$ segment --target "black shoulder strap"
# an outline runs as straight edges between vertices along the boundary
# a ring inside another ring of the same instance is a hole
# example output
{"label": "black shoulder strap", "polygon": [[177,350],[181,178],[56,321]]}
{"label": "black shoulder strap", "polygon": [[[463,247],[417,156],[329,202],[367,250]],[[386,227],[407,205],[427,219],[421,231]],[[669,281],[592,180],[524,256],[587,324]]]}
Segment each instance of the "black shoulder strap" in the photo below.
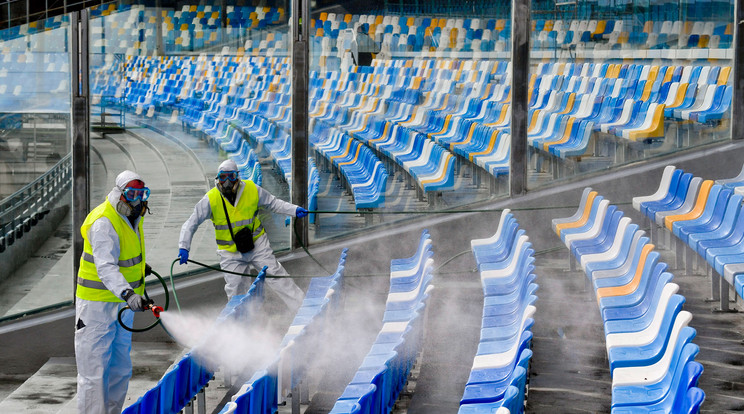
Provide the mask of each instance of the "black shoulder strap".
{"label": "black shoulder strap", "polygon": [[227,213],[226,205],[224,199],[224,198],[220,193],[220,196],[225,214],[226,216],[228,227],[232,238],[234,243],[234,236],[232,227],[228,212]]}
{"label": "black shoulder strap", "polygon": [[[220,196],[225,214],[226,216],[228,226],[233,242],[235,242],[234,237],[233,230],[231,224],[230,218],[226,208],[226,204],[223,196],[220,193]],[[258,209],[257,207],[254,213],[253,217],[254,219],[252,225],[251,231],[254,231],[255,225],[255,217],[256,217],[258,213]]]}

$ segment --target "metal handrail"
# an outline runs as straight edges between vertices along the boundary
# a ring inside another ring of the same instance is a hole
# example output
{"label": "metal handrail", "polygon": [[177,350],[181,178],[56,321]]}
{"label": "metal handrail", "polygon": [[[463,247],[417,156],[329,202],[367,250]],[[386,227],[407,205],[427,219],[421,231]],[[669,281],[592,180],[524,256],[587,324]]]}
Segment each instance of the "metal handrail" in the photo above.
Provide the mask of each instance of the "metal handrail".
{"label": "metal handrail", "polygon": [[50,209],[60,196],[71,188],[72,170],[72,155],[68,154],[48,171],[32,182],[26,185],[0,202],[0,252],[4,251],[7,245],[12,244],[16,238],[19,238],[48,213]]}

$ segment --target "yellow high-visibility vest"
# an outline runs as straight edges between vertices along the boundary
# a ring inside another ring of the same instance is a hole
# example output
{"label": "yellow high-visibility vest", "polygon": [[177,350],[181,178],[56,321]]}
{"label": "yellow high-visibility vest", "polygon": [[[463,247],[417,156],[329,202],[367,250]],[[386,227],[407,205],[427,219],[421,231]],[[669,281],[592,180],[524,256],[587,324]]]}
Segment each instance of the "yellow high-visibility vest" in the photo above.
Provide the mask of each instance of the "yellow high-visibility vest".
{"label": "yellow high-visibility vest", "polygon": [[107,199],[90,212],[81,227],[81,231],[84,242],[84,249],[80,262],[77,280],[76,297],[87,300],[106,302],[124,302],[118,295],[122,292],[112,292],[108,290],[99,277],[94,262],[92,247],[88,238],[88,231],[95,221],[102,217],[107,217],[112,224],[119,238],[120,251],[118,264],[120,271],[135,292],[140,295],[144,295],[145,251],[143,232],[143,222],[144,218],[140,219],[138,227],[139,237],[135,232],[116,211]]}
{"label": "yellow high-visibility vest", "polygon": [[[241,180],[245,185],[243,192],[235,207],[225,199],[225,206],[229,215],[233,233],[234,235],[243,228],[247,227],[251,229],[254,241],[258,239],[265,232],[256,213],[258,208],[258,191],[256,185],[250,180]],[[212,221],[215,227],[215,236],[218,249],[232,252],[236,252],[237,248],[232,238],[223,206],[222,202],[223,198],[216,186],[207,192],[212,212]]]}

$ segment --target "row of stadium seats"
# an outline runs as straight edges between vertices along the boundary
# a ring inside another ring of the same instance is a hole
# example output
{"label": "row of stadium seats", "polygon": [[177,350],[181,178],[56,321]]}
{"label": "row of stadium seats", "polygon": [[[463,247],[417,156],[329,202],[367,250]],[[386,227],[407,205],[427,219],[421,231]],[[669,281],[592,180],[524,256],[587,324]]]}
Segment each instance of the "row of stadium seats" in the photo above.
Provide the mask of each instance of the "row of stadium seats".
{"label": "row of stadium seats", "polygon": [[[666,166],[661,179],[659,189],[653,195],[633,198],[633,206],[647,217],[656,227],[665,228],[699,257],[727,283],[721,286],[721,308],[728,310],[728,289],[733,288],[740,297],[744,297],[744,256],[741,247],[741,241],[744,234],[744,221],[740,215],[743,198],[736,186],[737,180],[724,180],[723,184],[697,177],[673,166]],[[720,281],[714,276],[714,281]]]}
{"label": "row of stadium seats", "polygon": [[471,246],[479,271],[484,294],[484,303],[479,344],[461,402],[459,414],[503,412],[519,413],[524,411],[527,378],[532,354],[531,347],[533,316],[536,310],[534,303],[537,298],[534,294],[538,287],[534,280],[534,251],[527,237],[509,210],[505,209],[502,213],[496,233],[490,238],[471,240]]}
{"label": "row of stadium seats", "polygon": [[[237,105],[230,105],[226,108],[217,107],[218,100],[222,100],[222,94],[208,91],[218,85],[233,90],[229,83],[233,78],[222,78],[221,71],[228,73],[232,71],[240,72],[251,66],[245,61],[241,66],[236,59],[229,59],[221,62],[192,59],[181,61],[155,59],[159,70],[163,70],[168,78],[158,89],[159,93],[152,94],[150,83],[133,81],[128,90],[116,89],[109,86],[100,89],[110,78],[103,76],[93,89],[99,94],[126,94],[125,104],[137,113],[152,116],[158,111],[174,107],[181,111],[181,119],[184,124],[199,131],[218,150],[223,151],[239,165],[242,177],[251,179],[259,185],[262,181],[262,173],[257,152],[265,149],[286,181],[291,184],[291,170],[288,134],[283,130],[276,130],[273,118],[268,120],[259,114],[252,114],[250,120],[224,117],[229,109],[233,115],[237,108],[248,102],[243,97]],[[285,63],[258,58],[250,71],[262,77],[270,73],[275,74],[287,68]],[[143,58],[130,59],[130,78],[135,79],[145,78],[150,68],[142,64]],[[261,93],[279,84],[269,82],[259,84],[253,83],[239,87],[238,95],[243,95],[244,90]],[[207,81],[191,88],[184,89],[184,82],[192,86],[193,77],[197,72],[210,79],[214,76],[215,83]],[[318,189],[318,181],[309,190],[309,203],[315,205]],[[282,95],[270,92],[266,96],[287,98],[286,90]],[[308,167],[312,176],[314,165]],[[267,102],[259,104],[255,101],[259,109]],[[288,107],[285,102],[278,106]],[[313,215],[311,222],[316,221]],[[290,113],[286,111],[284,117]]]}
{"label": "row of stadium seats", "polygon": [[584,271],[595,293],[604,327],[607,353],[612,379],[612,413],[661,412],[698,412],[705,396],[704,392],[695,386],[703,369],[702,365],[694,360],[700,348],[691,342],[696,330],[688,326],[693,316],[681,308],[686,298],[676,293],[680,287],[671,281],[673,277],[647,237],[623,212],[590,188],[585,188],[579,207],[573,216],[552,220],[553,229]]}
{"label": "row of stadium seats", "polygon": [[[182,119],[210,135],[221,134],[226,120],[239,121],[246,127],[250,125],[257,128],[247,130],[249,137],[260,140],[264,137],[276,138],[276,142],[288,142],[277,138],[283,135],[288,128],[289,118],[286,119],[286,126],[278,129],[270,122],[277,122],[281,125],[283,116],[273,117],[279,113],[288,114],[288,91],[285,87],[281,94],[273,93],[274,100],[260,101],[256,100],[250,101],[256,106],[255,111],[246,107],[247,101],[240,97],[237,103],[229,103],[226,108],[219,109],[217,103],[223,100],[219,93],[206,92],[198,98],[187,98],[177,104],[184,111]],[[127,101],[132,107],[139,108],[144,105],[150,106],[142,112],[146,112],[158,105],[167,105],[175,101],[170,89],[182,91],[185,89],[173,78],[179,74],[185,76],[196,71],[184,69],[194,63],[194,60],[187,60],[181,70],[170,64],[157,63],[169,74],[164,87],[157,87],[161,94],[149,94],[153,87],[145,82],[134,82],[127,95]],[[147,70],[137,66],[140,59],[132,59],[131,79],[152,79]],[[421,176],[423,182],[429,177],[438,178],[442,173],[435,168],[429,172],[422,172],[418,169],[411,170]],[[365,197],[367,205],[375,205],[379,192],[371,198]],[[354,184],[354,189],[360,183],[362,188],[367,185],[365,180],[358,179]],[[214,65],[226,70],[230,70],[237,65]],[[215,72],[214,76],[215,84],[225,79]],[[288,160],[288,147],[282,146],[281,151],[274,152],[283,152]],[[432,189],[436,182],[427,183],[427,191]],[[210,87],[204,82],[202,92]],[[242,106],[240,115],[234,112]],[[451,170],[451,160],[446,169]],[[167,98],[158,97],[164,95],[171,96]],[[256,122],[258,113],[260,120]],[[209,65],[209,70],[215,69]],[[217,115],[223,118],[218,120]],[[451,177],[450,173],[445,177]]]}
{"label": "row of stadium seats", "polygon": [[[392,14],[366,15],[323,13],[311,21],[311,34],[316,38],[329,38],[328,42],[313,43],[322,51],[322,57],[340,55],[348,48],[339,35],[347,28],[353,32],[360,25],[367,25],[381,50],[394,54],[413,52],[508,52],[511,28],[509,18],[429,17],[423,11],[409,16]],[[536,19],[532,21],[532,44],[534,48],[548,50],[572,47],[580,49],[609,49],[730,48],[732,41],[732,25],[721,18],[711,20],[709,15],[683,21],[661,18],[638,22],[627,20],[606,20],[585,18],[559,19]],[[181,10],[163,9],[160,20],[166,52],[195,51],[232,42],[239,38],[248,38],[241,47],[230,52],[254,55],[258,53],[288,55],[288,42],[278,38],[287,34],[286,26],[276,29],[277,25],[287,24],[284,10],[263,7],[227,6],[227,28],[221,29],[221,9],[217,6],[184,5]],[[110,4],[91,8],[91,40],[93,53],[125,53],[129,55],[147,55],[157,49],[155,32],[158,21],[156,9],[138,5],[123,5],[119,7]],[[55,17],[14,27],[0,31],[1,50],[24,50],[28,45],[22,36],[37,34],[67,25],[67,16]],[[65,33],[57,33],[55,43],[64,48]],[[54,50],[45,42],[34,42],[46,50]],[[277,38],[272,44],[272,36]]]}
{"label": "row of stadium seats", "polygon": [[[592,141],[611,146],[629,146],[634,142],[665,141],[665,123],[693,121],[710,125],[730,117],[732,87],[728,84],[730,68],[714,66],[648,66],[644,65],[594,66],[595,71],[584,72],[586,65],[576,72],[577,67],[548,64],[533,77],[535,84],[530,104],[530,125],[528,133],[530,144],[539,157],[545,156],[562,158],[586,156]],[[595,156],[602,152],[601,145],[588,155]],[[566,74],[557,76],[550,73],[556,70]],[[607,136],[619,139],[612,142]]]}
{"label": "row of stadium seats", "polygon": [[[460,79],[464,85],[475,78],[479,83],[491,76],[500,80],[508,65],[489,62],[480,63],[482,71],[478,73],[470,61],[469,69],[453,67],[454,62],[416,61],[396,61],[394,65],[373,67],[371,71],[343,74],[340,78],[327,71],[325,78],[314,79],[311,84],[318,87],[317,92],[311,96],[310,114],[316,128],[320,124],[331,125],[374,149],[381,159],[391,160],[390,167],[416,178],[423,192],[446,190],[452,186],[457,155],[463,156],[463,161],[475,163],[495,176],[508,172],[509,140],[508,134],[499,134],[494,130],[498,122],[481,126],[480,122],[462,121],[462,117],[476,110],[476,104],[466,108],[464,100],[454,98],[454,91]],[[427,170],[435,173],[422,177],[419,162],[429,163]],[[505,99],[507,93],[495,93],[490,99]],[[502,122],[505,114],[500,113],[493,118]],[[474,91],[479,97],[483,91]]]}
{"label": "row of stadium seats", "polygon": [[70,113],[70,70],[68,61],[69,57],[66,53],[26,53],[6,53],[0,60],[0,112],[6,113],[27,112]]}
{"label": "row of stadium seats", "polygon": [[291,393],[296,390],[308,375],[308,369],[313,357],[313,351],[322,346],[324,331],[324,325],[334,312],[338,312],[341,300],[344,270],[346,261],[347,249],[343,249],[336,272],[329,276],[312,278],[302,303],[277,350],[276,355],[266,367],[258,370],[244,383],[219,412],[224,414],[233,413],[259,414],[276,412],[279,404],[284,404]]}
{"label": "row of stadium seats", "polygon": [[[380,53],[392,57],[423,55],[427,56],[432,53],[466,53],[478,58],[485,54],[509,52],[510,29],[508,21],[492,19],[485,29],[465,27],[475,23],[475,27],[480,25],[480,19],[432,19],[410,18],[401,20],[394,16],[360,16],[355,15],[350,19],[338,21],[325,20],[321,26],[317,20],[311,49],[320,51],[319,66],[333,69],[338,65],[345,66],[335,58],[350,62],[345,56],[354,49],[354,30],[344,30],[348,27],[367,26],[377,43]],[[625,27],[622,21],[591,20],[587,21],[538,20],[533,27],[531,44],[534,51],[576,50],[581,54],[619,50],[636,53],[640,50],[669,50],[679,54],[679,58],[689,59],[715,57],[708,50],[730,48],[733,39],[730,24],[700,21],[696,22],[669,21],[647,24],[642,28]],[[404,20],[413,25],[396,23]]]}
{"label": "row of stadium seats", "polygon": [[[432,289],[433,256],[431,238],[425,230],[419,240],[418,248],[412,257],[392,260],[389,291],[381,330],[361,366],[332,409],[332,413],[376,413],[389,411],[397,399],[421,350],[427,299]],[[266,368],[259,368],[222,409],[220,413],[273,413],[282,402],[307,379],[307,367],[315,355],[307,351],[316,348],[328,333],[324,331],[325,320],[337,311],[341,301],[343,276],[347,252],[344,248],[336,271],[332,276],[312,278],[302,304],[276,352],[275,357]],[[158,383],[124,411],[124,413],[156,412],[171,413],[179,411],[200,392],[212,376],[200,358],[198,345],[173,365]],[[217,325],[230,322],[245,323],[255,319],[256,302],[262,300],[265,267],[254,282],[247,294],[232,298],[216,321]],[[238,375],[246,375],[250,373],[232,373]],[[300,393],[292,393],[294,399]]]}
{"label": "row of stadium seats", "polygon": [[[121,413],[128,414],[153,413],[179,413],[188,406],[193,410],[191,403],[197,396],[204,397],[204,389],[213,377],[214,367],[207,367],[208,362],[200,352],[199,345],[192,348],[174,363],[154,386],[132,404],[125,408]],[[252,319],[250,317],[263,299],[266,268],[265,266],[258,274],[248,290],[245,294],[233,296],[222,311],[215,322],[215,326],[234,324],[248,325]]]}
{"label": "row of stadium seats", "polygon": [[[619,15],[627,15],[631,14],[636,18],[644,20],[663,20],[683,16],[690,19],[721,18],[732,15],[732,5],[729,1],[716,0],[686,1],[652,0],[642,3],[619,3],[596,0],[590,0],[573,3],[569,2],[557,3],[547,0],[535,0],[532,4],[532,10],[538,12],[543,16],[561,16],[565,18],[590,19],[596,16]],[[511,2],[505,0],[477,1],[465,3],[460,3],[442,0],[428,2],[408,3],[389,2],[387,6],[389,12],[404,14],[419,13],[433,15],[484,15],[499,18],[509,18]]]}
{"label": "row of stadium seats", "polygon": [[[374,61],[373,67],[357,68],[351,72],[312,72],[310,82],[311,137],[334,128],[371,148],[382,162],[393,161],[386,168],[388,173],[399,171],[415,178],[423,192],[446,190],[452,186],[456,162],[476,163],[495,177],[508,171],[509,107],[508,64],[504,62],[481,62],[445,60]],[[663,139],[665,122],[676,120],[712,123],[728,116],[732,89],[727,84],[731,68],[716,66],[677,66],[556,63],[538,64],[531,81],[529,138],[533,148],[540,154],[561,158],[582,156],[589,150],[591,138],[611,146],[618,144],[604,137],[608,134],[629,142]],[[267,144],[284,175],[289,169],[282,166],[289,156],[289,87],[278,68],[266,71],[261,59],[215,58],[130,59],[127,64],[127,77],[133,80],[126,95],[128,104],[140,112],[181,110],[183,121],[211,136],[228,137],[224,130],[229,122],[240,122],[255,146]],[[357,182],[363,183],[376,174],[371,166]],[[348,149],[354,150],[346,162],[353,161],[358,149],[348,140]],[[324,134],[322,142],[330,144],[330,136]],[[422,170],[417,162],[430,164]],[[372,161],[366,154],[359,159]]]}
{"label": "row of stadium seats", "polygon": [[[553,63],[540,65],[533,76],[531,88],[529,139],[532,147],[551,155],[563,158],[584,155],[590,147],[590,138],[606,140],[597,134],[610,134],[627,141],[663,140],[665,120],[695,121],[703,123],[718,122],[729,114],[732,87],[726,85],[731,68],[714,66],[667,66]],[[477,126],[484,124],[504,133],[508,133],[508,89],[496,84],[487,99],[474,86],[472,94],[460,93],[455,105],[445,106],[435,97],[450,96],[447,82],[439,82],[438,75],[444,71],[425,74],[432,83],[408,86],[409,92],[419,90],[428,93],[426,100],[410,109],[398,102],[388,105],[389,119],[396,121],[385,125],[385,115],[378,107],[375,100],[366,100],[367,105],[357,104],[359,97],[367,97],[371,88],[361,85],[356,87],[361,93],[349,90],[349,82],[358,79],[349,74],[347,83],[328,78],[321,82],[324,94],[316,100],[311,96],[311,115],[324,114],[324,120],[332,122],[355,137],[376,147],[383,131],[395,132],[395,124],[423,133],[439,144],[457,153],[465,150],[472,141]],[[418,79],[400,76],[404,69],[398,70],[397,79]],[[494,176],[498,172],[487,168]]]}
{"label": "row of stadium seats", "polygon": [[340,130],[325,123],[316,124],[310,136],[310,143],[317,154],[323,157],[327,164],[326,170],[332,169],[343,181],[343,185],[350,191],[357,208],[378,208],[383,206],[388,175],[385,167],[378,157],[374,155],[370,149]]}
{"label": "row of stadium seats", "polygon": [[434,286],[430,283],[433,276],[433,255],[430,236],[425,229],[420,238],[418,249],[412,257],[404,259],[395,259],[391,261],[390,284],[380,331],[366,356],[350,382],[346,387],[331,410],[332,414],[349,414],[354,413],[367,414],[391,412],[399,395],[405,386],[410,372],[422,349],[427,300]]}
{"label": "row of stadium seats", "polygon": [[[254,30],[259,39],[255,41],[257,49],[267,28],[285,23],[284,10],[264,7],[228,6],[227,27],[222,29],[218,6],[212,11],[189,11],[193,9],[203,9],[210,6],[184,6],[184,10],[178,11],[164,9],[161,18],[164,48],[168,52],[181,52],[197,50],[234,41],[239,38],[252,38]],[[102,9],[98,5],[91,8],[90,34],[91,54],[103,54],[124,53],[128,55],[148,55],[157,49],[155,33],[158,21],[155,8],[149,8],[142,5],[123,5],[119,8],[111,4]],[[16,26],[0,31],[0,50],[9,51],[25,51],[29,46],[32,50],[61,51],[66,47],[66,28],[69,24],[69,17],[64,15],[49,18]],[[285,28],[277,33],[287,31]]]}
{"label": "row of stadium seats", "polygon": [[[316,35],[328,35],[333,36],[347,27],[356,29],[359,25],[367,25],[370,34],[377,35],[388,33],[397,34],[409,34],[423,32],[428,29],[430,33],[448,33],[455,29],[459,37],[480,38],[485,33],[511,32],[511,21],[507,19],[452,18],[444,19],[430,18],[422,16],[408,17],[393,15],[345,15],[343,20],[331,18],[324,19],[322,13],[320,18],[311,20],[311,27]],[[627,22],[623,20],[548,20],[538,19],[531,22],[533,35],[551,32],[573,32],[580,33],[589,32],[591,41],[606,39],[612,32],[625,33],[633,31],[634,27],[626,27]],[[647,34],[690,35],[733,35],[732,24],[727,22],[666,20],[667,21],[647,21],[637,30]]]}

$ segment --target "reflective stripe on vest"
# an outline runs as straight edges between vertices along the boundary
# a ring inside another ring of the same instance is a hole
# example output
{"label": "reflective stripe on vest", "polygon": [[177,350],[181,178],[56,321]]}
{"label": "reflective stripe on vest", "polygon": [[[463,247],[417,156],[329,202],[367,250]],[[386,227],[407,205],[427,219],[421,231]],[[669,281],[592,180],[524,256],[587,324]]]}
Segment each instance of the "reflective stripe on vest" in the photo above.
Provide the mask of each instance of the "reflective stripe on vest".
{"label": "reflective stripe on vest", "polygon": [[[104,283],[100,281],[89,280],[78,277],[77,282],[78,285],[86,288],[99,289],[107,289]],[[133,290],[143,284],[143,280],[141,279],[129,283]]]}
{"label": "reflective stripe on vest", "polygon": [[[80,266],[77,279],[76,297],[87,300],[106,302],[124,302],[119,296],[120,292],[115,293],[108,290],[99,277],[95,266],[92,247],[88,238],[88,232],[95,221],[103,217],[109,220],[118,236],[120,253],[118,260],[119,270],[129,284],[137,294],[144,295],[145,250],[143,237],[138,236],[126,220],[117,213],[112,205],[106,200],[90,212],[81,227],[81,231],[84,241],[84,250],[80,260]],[[138,227],[139,235],[143,235],[143,219],[139,219]]]}
{"label": "reflective stripe on vest", "polygon": [[[118,260],[118,266],[123,267],[129,267],[133,266],[142,262],[142,256],[140,255],[131,259],[123,260]],[[87,261],[94,264],[94,259],[93,255],[83,251],[83,260]]]}
{"label": "reflective stripe on vest", "polygon": [[265,232],[260,220],[256,214],[258,207],[258,190],[255,184],[249,180],[241,180],[244,184],[242,193],[235,207],[226,200],[224,208],[222,202],[223,197],[216,187],[209,190],[207,194],[212,212],[212,221],[215,227],[215,236],[218,249],[233,252],[238,251],[231,236],[225,213],[225,207],[229,215],[233,234],[246,227],[251,228],[254,242]]}

